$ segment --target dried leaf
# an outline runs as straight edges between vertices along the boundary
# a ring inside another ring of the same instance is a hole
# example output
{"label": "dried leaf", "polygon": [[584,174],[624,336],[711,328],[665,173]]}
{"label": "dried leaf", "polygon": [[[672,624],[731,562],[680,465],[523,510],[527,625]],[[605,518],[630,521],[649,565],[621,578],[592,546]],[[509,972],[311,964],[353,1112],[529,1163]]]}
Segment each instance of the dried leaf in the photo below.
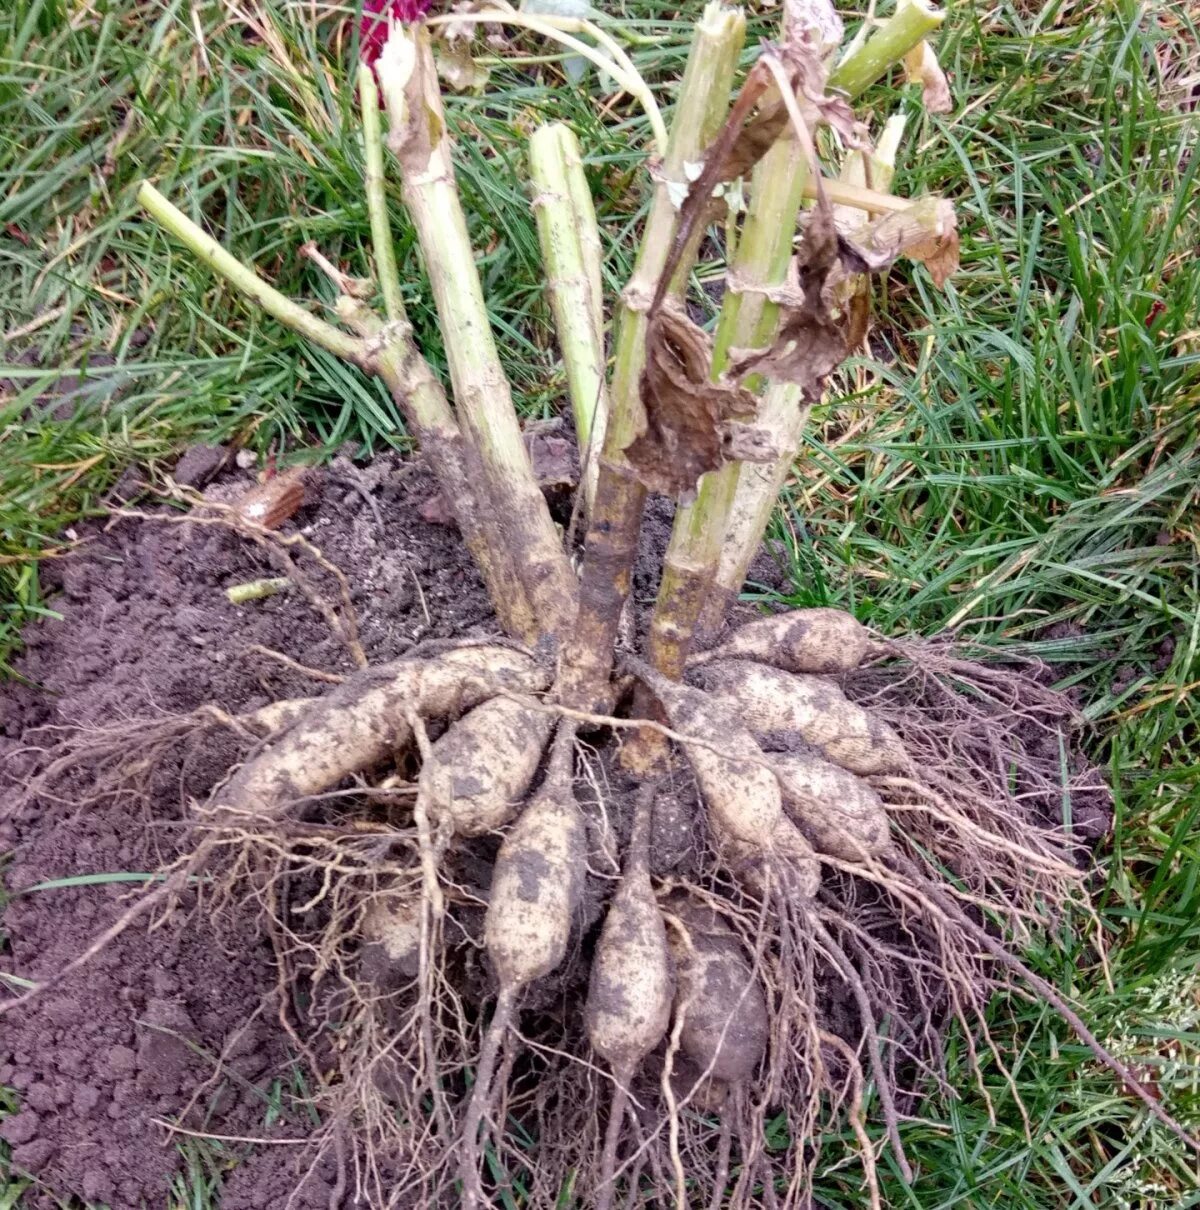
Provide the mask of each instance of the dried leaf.
{"label": "dried leaf", "polygon": [[783,309],[778,338],[767,350],[733,350],[730,357],[729,376],[739,381],[751,373],[798,384],[809,401],[818,399],[824,381],[863,336],[855,332],[837,305],[831,290],[841,263],[842,247],[834,226],[831,209],[826,201],[813,209],[796,262],[798,284],[802,296],[798,305]]}
{"label": "dried leaf", "polygon": [[[747,76],[722,128],[705,155],[703,170],[679,203],[680,222],[650,310],[660,305],[683,252],[699,226],[711,219],[714,193],[721,184],[746,176],[790,126],[789,114],[767,63],[761,57]],[[848,146],[868,146],[864,128],[855,118],[846,100],[825,95],[827,72],[819,50],[803,29],[793,32],[784,46],[774,53],[800,99],[800,107],[810,129],[823,122],[836,128]]]}
{"label": "dried leaf", "polygon": [[905,56],[904,67],[908,82],[919,82],[922,86],[922,98],[927,112],[935,114],[950,113],[954,106],[947,78],[930,43],[925,40]]}
{"label": "dried leaf", "polygon": [[743,421],[755,415],[757,401],[750,392],[727,381],[711,379],[712,348],[708,337],[676,307],[664,306],[653,315],[648,323],[645,366],[639,383],[646,416],[646,426],[624,451],[645,487],[683,499],[691,498],[700,477],[732,460],[746,460],[746,452],[765,448]]}
{"label": "dried leaf", "polygon": [[940,289],[959,266],[959,241],[954,207],[948,200],[932,196],[920,199],[902,211],[891,213],[858,229],[843,239],[844,247],[860,258],[869,272],[882,272],[902,256],[925,264],[936,286]]}
{"label": "dried leaf", "polygon": [[831,0],[784,0],[784,26],[791,31],[805,31],[820,54],[825,55],[840,45],[844,36],[844,24]]}
{"label": "dried leaf", "polygon": [[490,70],[476,62],[474,58],[465,50],[443,43],[435,48],[435,58],[438,74],[454,91],[462,93],[476,93],[482,90],[490,77]]}

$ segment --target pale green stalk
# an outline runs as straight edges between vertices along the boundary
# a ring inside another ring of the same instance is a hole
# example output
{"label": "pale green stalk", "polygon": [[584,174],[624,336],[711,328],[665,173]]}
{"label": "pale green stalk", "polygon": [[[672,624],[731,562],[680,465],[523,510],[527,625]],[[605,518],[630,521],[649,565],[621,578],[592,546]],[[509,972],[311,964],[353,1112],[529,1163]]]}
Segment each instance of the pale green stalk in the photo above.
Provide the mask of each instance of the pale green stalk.
{"label": "pale green stalk", "polygon": [[[705,602],[699,626],[700,634],[710,636],[721,628],[729,604],[738,597],[761,542],[778,496],[795,462],[811,407],[802,403],[800,388],[790,383],[773,383],[765,393],[757,422],[777,435],[782,453],[773,462],[765,464],[741,463],[722,541],[715,586]],[[888,120],[871,157],[871,184],[873,189],[886,192],[894,176],[896,156],[905,126],[905,118],[898,114]],[[861,186],[867,175],[862,153],[854,150],[846,156],[839,178],[842,182]],[[849,207],[835,207],[835,218],[853,227],[867,218],[867,212]]]}
{"label": "pale green stalk", "polygon": [[898,63],[942,24],[945,13],[934,8],[927,0],[898,0],[896,11],[861,43],[853,45],[831,74],[828,83],[830,89],[839,91],[854,100]]}
{"label": "pale green stalk", "polygon": [[172,234],[199,259],[227,281],[240,293],[293,331],[337,356],[355,364],[360,364],[363,350],[361,341],[320,319],[300,304],[282,294],[249,267],[226,250],[147,181],[142,181],[136,199],[162,228]]}
{"label": "pale green stalk", "polygon": [[384,189],[383,142],[380,121],[379,98],[373,70],[363,63],[357,73],[363,131],[365,162],[364,186],[367,201],[376,271],[387,318],[393,321],[406,319]]}
{"label": "pale green stalk", "polygon": [[594,500],[598,469],[598,457],[609,410],[599,277],[599,238],[595,214],[582,169],[578,142],[567,126],[557,123],[539,128],[530,139],[529,162],[534,192],[533,202],[558,340],[566,373],[582,467],[581,487],[589,516]]}
{"label": "pale green stalk", "polygon": [[388,141],[399,167],[406,205],[415,228],[432,288],[450,372],[456,410],[467,451],[478,474],[477,491],[502,533],[495,558],[510,560],[521,580],[543,637],[563,637],[575,615],[577,581],[534,474],[513,405],[511,387],[501,365],[455,179],[448,131],[427,28],[396,26],[375,66],[391,125]]}
{"label": "pale green stalk", "polygon": [[[604,704],[621,612],[628,596],[646,492],[629,466],[624,450],[646,424],[638,384],[645,357],[647,309],[668,259],[678,225],[678,212],[672,201],[670,184],[687,189],[686,165],[697,163],[721,127],[729,106],[734,72],[745,35],[745,20],[741,11],[710,3],[697,23],[668,142],[635,268],[617,309],[614,366],[611,388],[611,413],[602,450],[595,504],[588,533],[580,587],[580,609],[571,644],[565,653],[559,690],[565,703],[586,709]],[[683,256],[673,284],[685,281],[693,259]]]}
{"label": "pale green stalk", "polygon": [[[798,138],[777,141],[754,169],[750,206],[727,278],[727,288],[715,335],[712,372],[715,378],[724,370],[731,348],[769,345],[778,327],[779,307],[767,295],[785,283],[799,210],[810,173],[810,152]],[[650,660],[658,670],[675,679],[681,676],[697,625],[711,594],[739,476],[739,462],[702,477],[695,500],[677,511],[651,628]],[[767,427],[759,417],[758,427]]]}

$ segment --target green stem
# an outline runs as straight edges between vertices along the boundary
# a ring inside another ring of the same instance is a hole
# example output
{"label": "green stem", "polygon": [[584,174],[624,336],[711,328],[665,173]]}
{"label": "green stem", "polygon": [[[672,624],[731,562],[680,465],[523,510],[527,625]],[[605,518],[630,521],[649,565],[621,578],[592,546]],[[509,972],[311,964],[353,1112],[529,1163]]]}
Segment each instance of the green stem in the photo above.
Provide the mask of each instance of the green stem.
{"label": "green stem", "polygon": [[[589,709],[605,700],[621,612],[628,596],[646,492],[632,471],[623,451],[646,423],[638,385],[644,362],[648,306],[671,250],[679,219],[668,182],[687,187],[686,165],[697,163],[722,126],[728,107],[737,60],[745,37],[745,20],[741,11],[710,2],[697,23],[659,179],[656,186],[635,268],[617,309],[614,369],[611,390],[611,413],[602,450],[595,503],[587,536],[581,581],[579,615],[564,659],[558,692],[568,705]],[[676,273],[675,286],[685,280],[692,261],[684,256]]]}
{"label": "green stem", "polygon": [[[384,327],[366,305],[344,296],[338,301],[338,316],[358,334],[349,335],[317,318],[299,304],[285,297],[214,241],[147,182],[139,190],[138,199],[157,222],[244,295],[294,331],[364,371],[379,377],[388,387],[426,455],[485,580],[504,630],[527,642],[537,637],[537,626],[496,530],[487,529],[491,510],[484,510],[472,487],[476,480],[444,392],[411,340],[411,331],[402,319]],[[497,559],[492,552],[498,548],[503,556]]]}
{"label": "green stem", "polygon": [[[785,284],[799,210],[811,173],[808,150],[798,139],[782,139],[761,160],[753,173],[751,202],[727,280],[727,288],[714,340],[713,377],[723,372],[731,347],[760,347],[770,343],[778,327],[779,307],[767,297],[769,291]],[[677,510],[651,627],[649,655],[654,667],[675,680],[682,675],[700,617],[710,599],[738,483],[741,464],[732,463],[701,478],[695,500]]]}
{"label": "green stem", "polygon": [[239,292],[296,333],[337,356],[354,364],[361,364],[363,349],[360,340],[343,332],[315,316],[303,306],[279,292],[252,269],[227,251],[148,182],[143,180],[137,194],[138,201],[160,226],[176,237],[199,259],[226,280]]}
{"label": "green stem", "polygon": [[357,79],[359,91],[365,156],[364,182],[378,283],[383,297],[385,312],[389,320],[398,321],[406,319],[384,189],[383,144],[380,121],[379,96],[372,68],[364,64],[359,67]]}
{"label": "green stem", "polygon": [[599,278],[599,240],[594,210],[583,176],[578,142],[567,126],[557,123],[539,128],[531,138],[529,148],[530,172],[534,189],[534,206],[559,345],[565,368],[583,470],[581,486],[589,515],[594,503],[599,451],[609,411]]}
{"label": "green stem", "polygon": [[832,73],[828,83],[831,90],[838,90],[853,100],[885,74],[943,23],[944,13],[936,9],[926,0],[898,0],[896,11],[863,42],[851,48]]}
{"label": "green stem", "polygon": [[515,567],[545,638],[565,636],[574,617],[578,585],[533,471],[513,405],[511,388],[500,362],[455,179],[448,131],[427,28],[396,26],[375,66],[390,121],[389,143],[399,164],[406,205],[415,227],[433,291],[463,437],[482,474],[476,489],[502,531],[502,544],[494,553],[496,560],[509,559]]}
{"label": "green stem", "polygon": [[[775,383],[767,391],[759,412],[759,423],[777,435],[782,453],[770,464],[742,464],[738,472],[736,490],[729,510],[714,588],[705,602],[698,629],[703,638],[713,637],[723,625],[728,606],[737,599],[767,527],[778,496],[795,462],[811,407],[802,403],[800,390],[791,383]],[[870,159],[872,189],[886,192],[894,177],[896,156],[905,128],[905,117],[896,114],[887,121]],[[843,184],[862,185],[868,172],[861,152],[852,151],[847,155],[838,178]],[[841,206],[835,208],[835,218],[853,227],[868,216],[865,210]]]}

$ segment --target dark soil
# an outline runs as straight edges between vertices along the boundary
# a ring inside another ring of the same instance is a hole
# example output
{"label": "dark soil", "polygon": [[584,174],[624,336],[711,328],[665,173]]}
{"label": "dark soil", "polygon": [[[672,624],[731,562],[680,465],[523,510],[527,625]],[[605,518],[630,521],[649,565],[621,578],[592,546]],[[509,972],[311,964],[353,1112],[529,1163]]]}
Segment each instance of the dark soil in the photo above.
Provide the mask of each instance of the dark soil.
{"label": "dark soil", "polygon": [[[48,976],[78,953],[128,903],[129,883],[29,890],[43,882],[77,875],[151,871],[179,851],[184,800],[202,797],[240,755],[233,742],[210,740],[160,775],[144,809],[126,797],[81,809],[71,802],[19,804],[18,792],[56,735],[45,728],[110,726],[124,719],[185,712],[212,701],[236,711],[325,688],[246,648],[259,643],[320,669],[349,671],[348,655],[300,593],[292,591],[240,608],[227,603],[225,587],[279,572],[265,552],[223,528],[121,520],[87,530],[77,552],[42,569],[61,618],[30,627],[19,671],[30,683],[0,685],[0,851],[15,851],[3,879],[12,897],[2,920],[9,944],[0,966],[28,977]],[[158,1120],[176,1120],[199,1085],[210,1081],[186,1121],[193,1130],[251,1136],[305,1132],[295,1111],[266,1129],[269,1099],[296,1087],[297,1071],[268,1004],[276,981],[267,938],[231,924],[219,934],[183,906],[179,918],[147,934],[141,927],[128,930],[79,976],[2,1023],[0,1081],[19,1090],[22,1111],[0,1125],[17,1167],[35,1173],[49,1188],[120,1209],[162,1204],[180,1157]],[[491,609],[454,528],[421,520],[420,509],[436,492],[420,467],[386,456],[363,470],[343,461],[311,476],[306,504],[293,520],[350,577],[365,651],[372,661],[392,659],[420,640],[490,630]],[[263,1148],[226,1178],[223,1207],[281,1205],[298,1181],[288,1169],[297,1147]],[[253,483],[249,473],[232,472],[207,491],[214,499],[233,499]],[[301,1205],[328,1205],[327,1174],[317,1172]],[[209,474],[212,458],[184,460],[187,473]],[[52,1205],[31,1189],[23,1204]],[[321,580],[320,591],[335,599],[336,586]]]}
{"label": "dark soil", "polygon": [[[58,615],[30,627],[18,671],[29,682],[0,684],[0,853],[10,851],[0,967],[36,980],[59,970],[125,909],[140,886],[126,882],[35,889],[45,882],[78,876],[155,871],[186,848],[185,804],[203,797],[242,755],[234,741],[210,732],[159,770],[140,803],[128,794],[84,806],[73,800],[21,802],[20,792],[64,729],[110,727],[125,720],[188,712],[209,702],[239,712],[277,699],[321,692],[325,686],[247,649],[258,643],[314,668],[345,672],[352,667],[346,651],[300,592],[292,590],[239,608],[227,602],[225,587],[281,572],[268,553],[223,527],[119,519],[83,527],[77,551],[43,566],[43,582]],[[185,901],[155,929],[129,928],[80,974],[5,1019],[0,1037],[0,1082],[19,1091],[21,1111],[0,1124],[15,1166],[39,1178],[22,1203],[32,1207],[58,1205],[49,1190],[122,1210],[162,1204],[181,1160],[167,1121],[204,1133],[247,1138],[298,1138],[312,1129],[305,1110],[293,1097],[305,1079],[275,1015],[276,976],[269,939],[254,925],[225,921],[218,931]],[[435,485],[419,464],[388,454],[361,468],[343,459],[308,475],[305,504],[284,529],[308,536],[349,577],[365,653],[372,662],[392,659],[423,640],[494,631],[491,607],[454,527],[442,522]],[[223,1210],[289,1204],[302,1208],[342,1204],[332,1164],[313,1170],[307,1149],[285,1144],[261,1147],[234,1141],[223,1146],[239,1163],[222,1177]],[[219,450],[199,447],[181,459],[181,478],[217,501],[232,502],[255,482]],[[649,509],[634,591],[641,615],[657,591],[657,566],[670,529],[672,505],[660,499]],[[764,555],[752,571],[758,584],[778,580],[777,562]],[[312,583],[333,602],[337,585],[317,572]]]}

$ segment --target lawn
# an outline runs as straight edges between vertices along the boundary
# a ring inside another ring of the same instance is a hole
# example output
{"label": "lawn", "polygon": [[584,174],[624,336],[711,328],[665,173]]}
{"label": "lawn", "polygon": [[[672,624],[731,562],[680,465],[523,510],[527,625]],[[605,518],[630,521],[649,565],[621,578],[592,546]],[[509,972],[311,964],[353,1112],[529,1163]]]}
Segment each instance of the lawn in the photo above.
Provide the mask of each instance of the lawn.
{"label": "lawn", "polygon": [[[894,191],[944,193],[958,205],[964,267],[941,294],[921,272],[897,271],[879,291],[872,360],[851,361],[816,416],[775,520],[798,604],[839,604],[887,633],[935,633],[948,625],[998,644],[1021,643],[1054,665],[1093,723],[1092,756],[1110,771],[1117,809],[1113,838],[1100,849],[1095,886],[1104,953],[1070,920],[1030,961],[1078,1002],[1098,1036],[1148,1073],[1181,1120],[1200,1131],[1200,782],[1193,769],[1200,756],[1200,268],[1195,114],[1200,52],[1186,5],[1022,0],[982,7],[955,0],[939,47],[956,99],[953,114],[930,118],[899,80],[870,94],[878,118],[902,106],[911,115]],[[355,28],[341,8],[279,1],[7,0],[0,26],[0,671],[10,672],[22,624],[55,606],[38,592],[38,563],[68,546],[72,521],[103,508],[105,493],[130,462],[161,462],[193,440],[233,440],[265,454],[404,444],[403,426],[383,390],[246,308],[137,212],[133,189],[145,176],[288,294],[330,298],[328,287],[296,251],[308,239],[354,271],[367,271],[368,218],[361,188],[362,155],[346,82]],[[976,1084],[956,1042],[946,1077],[960,1097],[931,1094],[903,1136],[920,1178],[911,1188],[882,1172],[889,1206],[1152,1207],[1199,1205],[1196,1160],[1101,1071],[1041,1004],[1014,997],[994,1005],[992,1031],[1013,1077],[991,1070]],[[526,136],[539,122],[559,117],[579,133],[606,243],[609,287],[626,278],[647,196],[639,169],[646,120],[623,100],[606,109],[594,74],[572,85],[554,48],[524,37],[492,56],[486,92],[455,97],[460,180],[505,365],[531,417],[561,408],[565,381],[554,349],[524,165]],[[631,56],[669,102],[692,11],[630,0],[606,7],[634,37]],[[393,181],[394,226],[407,301],[422,346],[441,364],[432,306]],[[168,1206],[218,1206],[220,1154],[195,1148]],[[816,1200],[829,1207],[859,1205],[859,1173],[830,1138]],[[19,1205],[24,1182],[0,1158],[0,1207]],[[777,14],[765,8],[753,20],[765,36]]]}

